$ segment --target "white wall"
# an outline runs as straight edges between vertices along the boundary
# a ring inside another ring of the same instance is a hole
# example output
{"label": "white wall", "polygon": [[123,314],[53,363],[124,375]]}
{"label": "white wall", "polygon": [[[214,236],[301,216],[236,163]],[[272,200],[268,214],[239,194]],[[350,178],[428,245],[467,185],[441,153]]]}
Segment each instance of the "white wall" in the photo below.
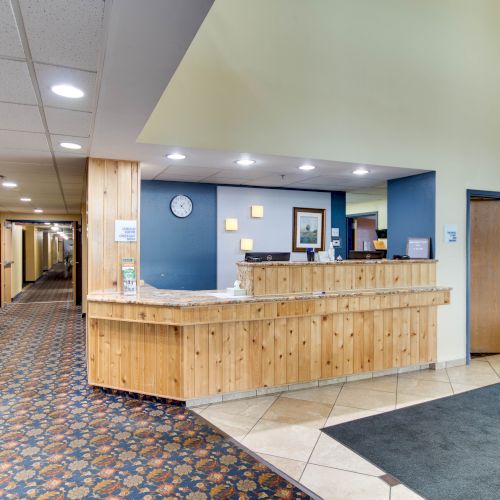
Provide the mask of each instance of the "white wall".
{"label": "white wall", "polygon": [[357,214],[369,213],[378,212],[378,222],[377,229],[387,229],[387,200],[372,200],[364,202],[360,202],[350,203],[347,198],[346,207],[346,215]]}
{"label": "white wall", "polygon": [[[254,251],[285,252],[291,252],[292,244],[292,231],[293,207],[320,208],[326,209],[326,240],[329,244],[330,227],[331,195],[327,192],[313,192],[289,190],[231,187],[217,187],[217,285],[219,289],[232,286],[236,278],[236,262],[243,260],[245,254],[240,249],[240,238],[252,238],[254,242]],[[239,231],[226,232],[224,228],[224,222],[226,218],[238,218]],[[251,205],[264,205],[264,217],[260,219],[253,219],[250,215]],[[306,260],[306,253],[292,253],[291,260]]]}

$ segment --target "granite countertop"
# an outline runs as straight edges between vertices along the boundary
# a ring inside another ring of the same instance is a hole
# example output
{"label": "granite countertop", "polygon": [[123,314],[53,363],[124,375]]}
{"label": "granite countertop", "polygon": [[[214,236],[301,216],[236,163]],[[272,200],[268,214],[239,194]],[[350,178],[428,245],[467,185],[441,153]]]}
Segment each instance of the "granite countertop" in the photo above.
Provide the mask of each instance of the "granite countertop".
{"label": "granite countertop", "polygon": [[223,291],[213,290],[196,291],[176,290],[162,290],[146,285],[141,287],[136,295],[124,295],[118,291],[106,290],[90,293],[87,297],[90,302],[97,302],[152,305],[170,307],[191,307],[229,304],[279,302],[296,300],[319,299],[339,297],[351,297],[372,296],[378,294],[392,294],[449,291],[451,287],[431,286],[405,287],[386,289],[373,289],[346,290],[327,292],[304,292],[293,294],[280,295],[235,297],[227,294]]}
{"label": "granite countertop", "polygon": [[237,262],[237,266],[293,266],[316,265],[363,265],[376,264],[393,265],[409,263],[435,263],[439,261],[432,259],[414,259],[400,260],[378,259],[373,259],[351,260],[346,259],[341,261],[329,261],[323,262],[315,261],[311,262],[307,261],[272,261],[250,262],[243,261]]}

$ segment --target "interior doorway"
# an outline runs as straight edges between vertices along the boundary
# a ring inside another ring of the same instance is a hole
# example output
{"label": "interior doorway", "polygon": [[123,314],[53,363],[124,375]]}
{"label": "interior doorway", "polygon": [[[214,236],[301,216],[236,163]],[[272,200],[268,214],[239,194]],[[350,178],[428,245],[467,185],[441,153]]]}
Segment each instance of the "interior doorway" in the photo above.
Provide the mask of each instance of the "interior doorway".
{"label": "interior doorway", "polygon": [[377,211],[372,213],[352,214],[347,216],[348,240],[348,251],[371,251],[375,250],[373,242],[378,239],[376,231],[378,226],[378,215]]}
{"label": "interior doorway", "polygon": [[498,250],[500,246],[500,193],[476,191],[468,191],[468,227],[467,250],[468,272],[467,301],[467,352],[469,360],[471,355],[482,354],[500,353],[500,316],[497,311],[500,303],[500,255]]}

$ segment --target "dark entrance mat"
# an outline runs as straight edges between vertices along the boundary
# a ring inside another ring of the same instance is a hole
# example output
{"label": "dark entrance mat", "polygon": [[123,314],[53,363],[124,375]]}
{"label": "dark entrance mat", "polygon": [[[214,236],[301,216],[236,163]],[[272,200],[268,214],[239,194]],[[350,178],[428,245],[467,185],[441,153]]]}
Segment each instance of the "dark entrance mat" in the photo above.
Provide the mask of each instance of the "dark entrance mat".
{"label": "dark entrance mat", "polygon": [[487,499],[500,497],[500,383],[490,386],[429,402],[325,428],[323,432],[350,448],[428,499]]}

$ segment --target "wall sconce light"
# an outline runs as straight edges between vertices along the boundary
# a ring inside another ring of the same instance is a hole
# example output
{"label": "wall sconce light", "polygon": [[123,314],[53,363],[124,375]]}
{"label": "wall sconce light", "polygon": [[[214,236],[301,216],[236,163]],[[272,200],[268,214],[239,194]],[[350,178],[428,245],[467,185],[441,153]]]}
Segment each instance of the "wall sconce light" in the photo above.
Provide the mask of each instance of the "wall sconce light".
{"label": "wall sconce light", "polygon": [[251,217],[254,218],[263,218],[264,214],[264,207],[260,205],[252,205],[251,208]]}
{"label": "wall sconce light", "polygon": [[242,251],[252,251],[253,249],[253,239],[247,238],[242,238],[240,241],[240,247]]}
{"label": "wall sconce light", "polygon": [[238,229],[238,219],[234,218],[226,218],[225,221],[225,230],[228,231],[237,231]]}

